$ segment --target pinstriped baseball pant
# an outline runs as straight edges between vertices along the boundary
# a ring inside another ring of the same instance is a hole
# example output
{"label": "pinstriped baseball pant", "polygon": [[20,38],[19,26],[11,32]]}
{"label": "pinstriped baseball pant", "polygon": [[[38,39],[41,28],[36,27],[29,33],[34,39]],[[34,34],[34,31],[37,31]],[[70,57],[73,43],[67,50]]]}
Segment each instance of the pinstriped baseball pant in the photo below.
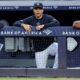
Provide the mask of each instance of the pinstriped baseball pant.
{"label": "pinstriped baseball pant", "polygon": [[58,68],[58,43],[57,42],[53,42],[49,47],[42,51],[38,52],[35,53],[35,59],[37,68],[46,68],[48,57],[50,55],[55,56],[53,67],[53,68],[57,69],[55,68]]}

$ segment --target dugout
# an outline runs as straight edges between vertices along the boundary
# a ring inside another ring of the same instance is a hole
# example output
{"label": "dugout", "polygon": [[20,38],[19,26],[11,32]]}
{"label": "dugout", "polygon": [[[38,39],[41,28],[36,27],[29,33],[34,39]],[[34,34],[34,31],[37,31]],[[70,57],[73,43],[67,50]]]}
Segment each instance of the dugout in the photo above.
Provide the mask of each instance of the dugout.
{"label": "dugout", "polygon": [[[71,10],[64,10],[66,11],[62,10],[59,10],[55,11],[56,10],[51,11],[53,10],[50,11],[46,10],[45,13],[48,14],[52,15],[53,16],[60,21],[62,27],[63,25],[64,27],[67,26],[71,26],[73,22],[73,21],[78,20],[79,20],[79,15],[80,11],[78,9],[77,11]],[[15,21],[23,19],[31,15],[33,15],[32,11],[31,10],[29,11],[0,11],[0,19],[4,19],[8,21],[10,26],[12,26]],[[34,58],[34,54],[32,54],[32,52],[28,54],[27,54],[23,52],[24,54],[24,55],[20,52],[22,51],[18,51],[16,52],[10,53],[9,51],[9,54],[2,53],[0,56],[5,59],[5,58],[9,58],[12,59],[10,58],[14,59],[15,57],[15,59],[20,58],[18,59],[22,58],[26,58],[26,56],[28,60],[29,58],[32,59]],[[68,57],[68,66],[80,66],[79,61],[80,61],[79,56],[77,49],[75,50],[77,51],[70,52],[69,51],[67,55]],[[38,51],[43,50],[53,42],[53,38],[50,38],[46,39],[46,38],[42,40],[42,38],[36,38],[38,39],[34,38],[34,40],[38,41],[37,42],[35,46],[36,50]],[[76,39],[79,43],[79,38],[77,38]],[[50,59],[53,58],[51,55]],[[36,46],[39,45],[39,47]],[[52,59],[51,62],[53,62]],[[52,65],[52,64],[53,63],[49,64]],[[78,49],[79,51],[79,46]],[[44,47],[43,45],[44,43]],[[17,57],[16,55],[17,53]],[[25,62],[24,64],[26,64]]]}
{"label": "dugout", "polygon": [[[71,26],[73,22],[73,21],[78,20],[80,19],[80,10],[76,8],[75,9],[73,8],[71,9],[67,8],[66,10],[66,6],[63,10],[63,8],[59,8],[59,7],[56,9],[55,10],[53,6],[52,8],[49,9],[49,8],[45,10],[45,11],[44,13],[52,15],[54,17],[60,21],[62,27],[63,26]],[[8,67],[10,66],[14,67],[12,66],[24,67],[28,64],[26,64],[26,58],[29,62],[29,59],[31,59],[31,62],[34,58],[34,54],[32,54],[32,52],[27,53],[27,55],[25,52],[21,52],[19,49],[17,52],[10,52],[12,53],[9,52],[8,54],[4,52],[4,48],[2,52],[1,50],[0,57],[0,59],[3,59],[3,62],[2,61],[0,65],[5,67],[8,66]],[[8,8],[10,7],[3,6],[3,7],[1,6],[0,14],[0,18],[1,20],[4,19],[8,21],[10,26],[12,26],[15,21],[23,19],[34,14],[32,12],[32,9],[28,8],[30,9],[24,9],[24,5],[23,8],[15,10],[14,8],[15,8],[13,5],[12,10]],[[67,51],[67,66],[72,67],[80,67],[80,62],[79,64],[80,60],[80,53],[79,55],[80,49],[79,51],[80,46],[78,45],[76,49],[72,52]],[[40,43],[36,44],[36,46],[39,45],[43,47],[39,48],[41,47],[38,48],[36,47],[37,52],[38,50],[42,50],[46,48],[48,46],[53,42],[53,38],[51,37],[50,39],[46,39],[46,45],[42,46],[43,43],[44,45],[45,43],[45,42],[44,38],[41,45],[41,42],[39,41]],[[51,64],[49,64],[51,68],[53,62],[52,58],[54,57],[50,56],[51,62]],[[35,65],[31,63],[33,62],[29,63],[30,66],[27,67],[33,67],[35,66]],[[11,61],[9,60],[6,62],[5,62],[5,58],[6,59],[11,59]],[[80,42],[79,38],[74,38],[79,42]],[[4,40],[2,39],[1,40],[4,44]],[[41,40],[43,39],[42,38],[40,39],[41,38],[37,38],[38,39]],[[6,64],[3,64],[4,61],[5,63]],[[14,62],[11,64],[9,63]],[[22,64],[19,63],[21,62]],[[33,38],[35,39],[36,39],[36,38]],[[24,64],[23,62],[24,60]],[[17,56],[16,54],[17,53]],[[22,54],[23,53],[25,54]],[[20,60],[17,60],[18,59]],[[20,64],[17,64],[18,63]]]}
{"label": "dugout", "polygon": [[[80,77],[79,72],[80,74],[80,53],[79,55],[80,49],[80,39],[77,37],[75,37],[75,39],[78,43],[78,46],[71,52],[67,50],[66,49],[66,53],[64,55],[65,49],[64,47],[68,47],[61,44],[66,44],[66,38],[62,37],[64,39],[59,38],[59,42],[64,51],[60,50],[59,50],[61,54],[59,56],[60,63],[59,65],[59,69],[56,70],[52,69],[53,61],[54,57],[52,56],[49,57],[48,64],[47,63],[48,68],[46,69],[35,69],[36,65],[35,67],[34,55],[33,52],[35,51],[29,52],[23,52],[19,50],[18,50],[15,52],[10,51],[8,52],[5,51],[5,46],[4,46],[0,52],[0,76],[15,76],[19,77],[23,76],[34,77],[58,77],[56,76],[63,77]],[[49,14],[53,16],[60,21],[62,27],[63,25],[66,29],[66,26],[71,26],[73,21],[78,20],[80,20],[79,13],[80,15],[80,1],[70,0],[41,0],[41,1],[44,5],[46,10],[45,11],[46,14]],[[33,3],[34,3],[40,0],[36,0],[19,0],[15,1],[15,0],[12,1],[8,0],[4,2],[3,0],[1,1],[0,2],[0,20],[2,20],[3,19],[8,21],[9,23],[9,27],[13,25],[13,24],[16,20],[20,20],[33,14],[32,11],[32,7]],[[35,37],[37,38],[34,38],[37,42],[39,46],[43,46],[41,48],[37,47],[37,51],[45,48],[53,42],[53,38],[52,37],[45,40],[43,37],[43,39],[39,38]],[[3,37],[0,37],[0,43],[4,44],[3,45],[5,45],[5,40]],[[23,38],[20,37],[19,39],[18,37],[18,41],[20,44],[19,40],[20,39],[20,41],[23,41]],[[12,41],[12,45],[14,45],[13,42],[12,38],[9,39]],[[23,50],[22,47],[19,47],[19,48]],[[33,38],[32,36],[31,41]],[[43,41],[43,42],[40,41],[44,40]],[[44,46],[42,45],[43,43],[44,45]],[[10,47],[11,49],[13,48],[11,47]],[[7,38],[6,39],[8,42]],[[46,41],[46,46],[45,44]],[[11,44],[6,44],[9,45]],[[17,48],[16,46],[16,48],[15,51]],[[0,45],[1,47],[1,44]],[[68,67],[70,68],[67,68]]]}

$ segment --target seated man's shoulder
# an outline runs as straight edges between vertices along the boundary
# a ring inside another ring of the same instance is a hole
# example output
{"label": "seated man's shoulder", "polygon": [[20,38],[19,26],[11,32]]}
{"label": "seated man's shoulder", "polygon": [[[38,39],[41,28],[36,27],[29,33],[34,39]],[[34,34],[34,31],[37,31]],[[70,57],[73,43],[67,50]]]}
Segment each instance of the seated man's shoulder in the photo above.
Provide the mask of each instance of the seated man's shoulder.
{"label": "seated man's shoulder", "polygon": [[31,16],[27,17],[27,19],[33,19],[34,17],[35,16]]}
{"label": "seated man's shoulder", "polygon": [[33,16],[28,16],[30,17],[25,18],[22,20],[20,21],[26,21],[31,22],[33,20]]}
{"label": "seated man's shoulder", "polygon": [[45,17],[48,18],[53,18],[53,16],[48,14],[45,14]]}

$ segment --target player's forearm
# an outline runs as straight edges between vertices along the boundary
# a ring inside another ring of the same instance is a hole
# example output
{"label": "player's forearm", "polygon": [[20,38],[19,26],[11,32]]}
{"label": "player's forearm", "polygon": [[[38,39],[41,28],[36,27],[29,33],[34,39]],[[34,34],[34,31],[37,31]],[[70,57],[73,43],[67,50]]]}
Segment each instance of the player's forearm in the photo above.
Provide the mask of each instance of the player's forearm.
{"label": "player's forearm", "polygon": [[22,27],[22,24],[26,24],[27,26],[28,21],[26,17],[25,19],[17,21],[12,25],[19,27]]}
{"label": "player's forearm", "polygon": [[52,27],[56,26],[60,26],[60,22],[58,21],[54,22],[51,22],[44,25],[45,27],[44,28]]}
{"label": "player's forearm", "polygon": [[[12,25],[17,27],[21,27],[25,28],[24,25],[26,24],[20,21],[17,21]],[[27,23],[26,25],[28,25]]]}
{"label": "player's forearm", "polygon": [[13,25],[13,26],[20,27],[21,26],[21,22],[20,21],[16,21]]}

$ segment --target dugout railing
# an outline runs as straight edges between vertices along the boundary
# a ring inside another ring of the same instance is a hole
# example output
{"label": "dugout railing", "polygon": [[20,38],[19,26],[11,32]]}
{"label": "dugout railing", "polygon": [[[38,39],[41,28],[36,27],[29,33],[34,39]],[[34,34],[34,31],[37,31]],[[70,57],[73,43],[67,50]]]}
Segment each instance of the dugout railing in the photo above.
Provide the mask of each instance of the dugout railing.
{"label": "dugout railing", "polygon": [[[71,52],[68,52],[67,49],[67,44],[66,40],[68,40],[65,38],[70,37],[75,37],[75,38],[80,36],[80,30],[75,29],[70,26],[69,28],[69,26],[63,27],[59,26],[61,27],[54,27],[54,28],[52,27],[47,30],[46,31],[48,31],[49,29],[50,33],[49,34],[45,33],[45,31],[41,31],[39,35],[39,32],[35,33],[37,34],[33,33],[30,33],[22,34],[22,31],[24,31],[23,29],[19,28],[16,29],[15,27],[11,28],[12,27],[8,27],[1,29],[0,34],[1,39],[3,37],[26,37],[30,36],[30,37],[32,36],[33,37],[37,36],[35,37],[50,37],[54,36],[52,37],[56,36],[58,40],[59,46],[59,51],[58,49],[59,55],[59,68],[55,70],[55,69],[50,68],[42,69],[32,68],[14,67],[16,66],[12,67],[0,67],[0,76],[30,76],[37,77],[35,76],[40,77],[40,76],[47,77],[57,77],[55,76],[62,77],[80,77],[79,75],[80,71],[79,66],[80,66],[79,61],[80,63],[79,50],[80,46],[77,47],[79,48],[75,48],[77,49]],[[15,34],[15,32],[16,31],[19,33]],[[2,59],[0,59],[0,60],[4,60]],[[78,66],[76,65],[77,63],[78,65]],[[70,55],[75,55],[73,56]]]}

